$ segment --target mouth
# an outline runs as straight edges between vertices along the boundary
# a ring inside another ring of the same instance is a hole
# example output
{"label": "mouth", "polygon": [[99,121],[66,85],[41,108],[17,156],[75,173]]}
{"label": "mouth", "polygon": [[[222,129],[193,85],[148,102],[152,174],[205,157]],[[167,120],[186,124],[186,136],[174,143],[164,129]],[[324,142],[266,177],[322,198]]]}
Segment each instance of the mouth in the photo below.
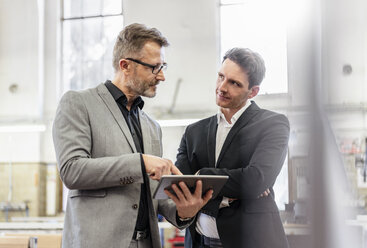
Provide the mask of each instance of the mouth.
{"label": "mouth", "polygon": [[159,83],[160,82],[156,82],[149,84],[149,87],[156,87]]}
{"label": "mouth", "polygon": [[217,92],[217,97],[219,100],[226,101],[230,100],[230,98],[225,96],[224,94],[219,92],[218,94]]}

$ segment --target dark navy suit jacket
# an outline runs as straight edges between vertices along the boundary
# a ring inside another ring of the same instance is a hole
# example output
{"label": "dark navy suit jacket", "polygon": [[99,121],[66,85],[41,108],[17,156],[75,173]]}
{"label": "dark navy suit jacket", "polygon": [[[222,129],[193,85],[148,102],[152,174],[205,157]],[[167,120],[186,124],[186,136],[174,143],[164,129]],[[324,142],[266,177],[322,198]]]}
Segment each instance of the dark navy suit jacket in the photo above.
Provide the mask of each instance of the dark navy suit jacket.
{"label": "dark navy suit jacket", "polygon": [[[215,168],[215,145],[217,125],[217,117],[213,116],[190,125],[186,128],[178,151],[176,164],[183,174],[195,174],[198,170],[203,175],[228,175],[229,179],[219,194],[217,198],[210,200],[202,210],[202,212],[216,217],[218,232],[224,247],[263,248],[267,247],[276,248],[284,248],[288,246],[278,209],[274,200],[274,192],[272,188],[285,160],[289,136],[289,121],[285,116],[274,112],[261,109],[253,102],[240,117],[230,131],[224,143]],[[224,196],[237,199],[230,206],[219,209],[219,204]],[[191,238],[195,238],[195,221],[190,227]],[[266,189],[270,189],[270,195],[266,197],[259,197]],[[185,247],[191,247],[191,239],[186,239]]]}

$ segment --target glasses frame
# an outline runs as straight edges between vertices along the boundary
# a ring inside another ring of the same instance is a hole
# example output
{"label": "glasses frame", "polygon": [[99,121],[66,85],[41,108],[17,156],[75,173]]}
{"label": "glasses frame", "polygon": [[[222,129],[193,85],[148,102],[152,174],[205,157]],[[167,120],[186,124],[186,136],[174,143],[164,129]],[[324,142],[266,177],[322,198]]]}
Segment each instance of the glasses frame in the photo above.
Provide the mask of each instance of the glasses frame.
{"label": "glasses frame", "polygon": [[124,58],[127,60],[132,61],[141,65],[148,67],[152,69],[152,73],[156,75],[160,73],[159,72],[163,69],[164,71],[167,67],[167,63],[160,64],[154,65],[149,64],[136,59],[130,58]]}

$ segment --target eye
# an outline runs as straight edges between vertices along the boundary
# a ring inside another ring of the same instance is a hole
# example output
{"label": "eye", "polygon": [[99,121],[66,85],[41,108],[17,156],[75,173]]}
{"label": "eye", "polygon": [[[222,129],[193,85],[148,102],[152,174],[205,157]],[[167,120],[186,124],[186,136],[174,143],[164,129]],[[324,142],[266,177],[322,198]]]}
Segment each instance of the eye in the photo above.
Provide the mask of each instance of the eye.
{"label": "eye", "polygon": [[239,87],[241,85],[237,82],[232,80],[230,82],[231,84]]}
{"label": "eye", "polygon": [[222,81],[224,80],[224,76],[222,74],[218,74],[218,79]]}

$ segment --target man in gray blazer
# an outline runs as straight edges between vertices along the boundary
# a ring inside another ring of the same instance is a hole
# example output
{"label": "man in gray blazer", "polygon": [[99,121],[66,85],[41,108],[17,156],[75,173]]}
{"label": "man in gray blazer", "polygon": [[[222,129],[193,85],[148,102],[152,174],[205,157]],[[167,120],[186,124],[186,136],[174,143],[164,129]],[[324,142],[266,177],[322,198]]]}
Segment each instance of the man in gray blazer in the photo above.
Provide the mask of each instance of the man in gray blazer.
{"label": "man in gray blazer", "polygon": [[121,31],[117,38],[113,52],[114,79],[96,87],[78,92],[70,91],[65,94],[60,101],[54,122],[53,133],[54,143],[61,180],[69,190],[62,243],[64,248],[99,247],[119,248],[126,247],[161,247],[157,219],[157,213],[161,214],[175,226],[183,228],[189,225],[191,219],[197,212],[211,198],[212,190],[201,197],[201,182],[192,195],[185,185],[180,185],[181,189],[174,187],[180,197],[175,203],[171,200],[158,201],[153,199],[151,193],[155,188],[160,177],[165,174],[181,174],[170,160],[162,158],[161,129],[157,122],[142,111],[144,103],[141,96],[155,97],[157,84],[165,79],[163,71],[167,66],[164,60],[164,48],[169,45],[167,41],[157,29],[138,24],[131,24]]}

